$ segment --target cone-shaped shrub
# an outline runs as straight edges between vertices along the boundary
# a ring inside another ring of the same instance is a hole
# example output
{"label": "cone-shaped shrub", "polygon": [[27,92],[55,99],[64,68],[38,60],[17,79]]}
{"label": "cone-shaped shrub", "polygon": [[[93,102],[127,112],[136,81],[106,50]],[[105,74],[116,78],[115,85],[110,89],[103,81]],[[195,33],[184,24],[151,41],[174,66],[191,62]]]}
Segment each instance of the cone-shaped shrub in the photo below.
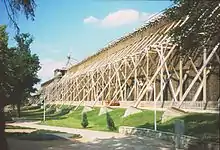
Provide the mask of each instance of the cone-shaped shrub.
{"label": "cone-shaped shrub", "polygon": [[112,131],[116,130],[115,124],[109,113],[107,111],[106,115],[107,127],[107,128]]}
{"label": "cone-shaped shrub", "polygon": [[82,115],[82,120],[81,124],[83,128],[86,128],[87,127],[89,123],[88,124],[87,114],[84,112]]}

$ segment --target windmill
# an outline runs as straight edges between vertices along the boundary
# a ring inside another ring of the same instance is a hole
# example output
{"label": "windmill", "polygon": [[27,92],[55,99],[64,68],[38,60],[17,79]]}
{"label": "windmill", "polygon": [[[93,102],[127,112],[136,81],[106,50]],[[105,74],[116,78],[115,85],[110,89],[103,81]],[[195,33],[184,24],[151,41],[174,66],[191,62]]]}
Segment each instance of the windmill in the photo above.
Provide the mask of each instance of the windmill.
{"label": "windmill", "polygon": [[72,57],[72,55],[71,51],[70,51],[67,56],[67,61],[65,67],[65,69],[67,69],[73,65],[74,64],[78,62],[78,60]]}

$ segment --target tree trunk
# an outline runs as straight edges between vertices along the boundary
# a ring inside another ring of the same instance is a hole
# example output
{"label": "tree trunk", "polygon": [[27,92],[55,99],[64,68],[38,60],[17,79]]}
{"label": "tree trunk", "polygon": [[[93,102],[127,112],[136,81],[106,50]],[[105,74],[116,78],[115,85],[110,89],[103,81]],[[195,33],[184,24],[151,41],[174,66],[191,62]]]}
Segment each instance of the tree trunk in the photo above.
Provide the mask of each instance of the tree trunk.
{"label": "tree trunk", "polygon": [[0,149],[3,150],[8,150],[8,147],[5,135],[5,130],[4,132],[5,128],[5,121],[4,110],[4,106],[0,106]]}

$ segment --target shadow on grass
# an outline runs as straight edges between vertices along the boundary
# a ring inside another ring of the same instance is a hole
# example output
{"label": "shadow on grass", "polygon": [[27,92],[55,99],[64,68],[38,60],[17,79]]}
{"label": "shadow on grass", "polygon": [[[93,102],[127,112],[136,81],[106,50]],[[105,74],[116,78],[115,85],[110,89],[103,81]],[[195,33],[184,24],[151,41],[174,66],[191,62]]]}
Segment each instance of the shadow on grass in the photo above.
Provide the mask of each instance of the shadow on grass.
{"label": "shadow on grass", "polygon": [[[63,132],[56,131],[42,130],[37,130],[30,133],[25,132],[25,128],[24,130],[23,128],[24,132],[6,132],[6,137],[15,138],[15,139],[24,140],[42,141],[49,140],[68,140],[70,138],[81,138],[81,135],[77,134],[70,134]],[[20,127],[19,129],[21,129]]]}
{"label": "shadow on grass", "polygon": [[[188,135],[199,137],[206,135],[214,136],[218,136],[219,130],[219,116],[218,114],[200,113],[194,113],[185,116],[174,118],[164,123],[158,122],[157,126],[158,130],[166,132],[174,132],[174,122],[176,119],[180,119],[184,120],[185,126],[185,134]],[[153,129],[154,125],[153,123],[145,123],[145,124],[137,126],[136,127],[142,128],[146,128]]]}
{"label": "shadow on grass", "polygon": [[[64,116],[69,113],[73,108],[61,108],[57,113],[55,108],[48,108],[51,110],[46,111],[46,120],[61,120],[67,118],[67,116]],[[24,117],[24,120],[30,120],[37,121],[41,121],[43,118],[44,112],[43,114],[43,109],[36,109],[38,110],[31,111],[27,111],[21,112],[21,117]]]}
{"label": "shadow on grass", "polygon": [[21,111],[29,110],[33,110],[40,109],[40,106],[27,106],[22,108],[21,107]]}

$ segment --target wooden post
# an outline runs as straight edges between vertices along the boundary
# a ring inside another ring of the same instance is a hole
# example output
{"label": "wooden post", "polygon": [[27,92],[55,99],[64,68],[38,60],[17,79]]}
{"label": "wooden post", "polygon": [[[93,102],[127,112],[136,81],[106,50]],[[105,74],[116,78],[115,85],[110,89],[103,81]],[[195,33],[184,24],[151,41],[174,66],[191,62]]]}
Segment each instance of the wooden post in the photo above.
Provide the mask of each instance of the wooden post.
{"label": "wooden post", "polygon": [[44,113],[43,111],[43,120],[45,123],[46,117],[46,99],[43,99],[44,103],[43,104]]}
{"label": "wooden post", "polygon": [[157,128],[157,122],[156,117],[157,119],[156,115],[157,117],[156,110],[156,78],[154,81],[153,87],[154,85],[154,129],[156,132]]}
{"label": "wooden post", "polygon": [[127,101],[127,85],[126,81],[127,71],[127,64],[126,66],[127,62],[126,60],[124,64],[125,70],[125,75],[124,80],[125,84],[124,89],[124,100]]}
{"label": "wooden post", "polygon": [[[207,102],[207,86],[206,88],[207,82],[206,78],[207,74],[207,72],[206,68],[208,67],[205,67],[203,71],[203,102]],[[203,66],[205,63],[207,55],[207,51],[205,47],[204,49],[203,60]]]}
{"label": "wooden post", "polygon": [[182,57],[180,57],[180,62],[179,66],[180,64],[179,69],[179,84],[180,88],[179,99],[180,101],[182,99],[183,91],[183,78],[182,65],[183,61],[182,63]]}
{"label": "wooden post", "polygon": [[143,88],[144,86],[144,88],[141,92],[139,98],[135,104],[134,107],[137,107],[139,104],[141,100],[144,95],[144,92],[145,94],[148,89],[150,85],[151,87],[151,85],[153,81],[156,77],[160,71],[162,67],[162,66],[169,57],[175,48],[176,46],[177,45],[173,45],[173,46],[168,53],[164,59],[163,63],[159,66],[149,82],[144,84]]}
{"label": "wooden post", "polygon": [[[114,72],[110,78],[110,79],[107,84],[102,90],[98,96],[97,97],[95,101],[92,105],[93,108],[96,103],[98,99],[103,93],[108,86],[110,83],[111,85],[111,82],[116,75],[116,72]],[[119,69],[122,65],[122,62],[119,67]],[[117,70],[115,71],[118,71],[118,67]],[[123,61],[123,60],[122,59],[122,61]]]}
{"label": "wooden post", "polygon": [[[105,78],[104,75],[105,75],[103,71],[103,73],[102,86],[103,89],[104,87],[104,82]],[[102,104],[104,101],[105,91],[104,94],[102,96]]]}
{"label": "wooden post", "polygon": [[[116,77],[118,73],[118,70],[116,68],[116,73],[115,80],[114,89],[113,87],[114,91],[119,91],[118,88],[117,77]],[[118,94],[116,94],[116,100],[118,100]],[[115,63],[113,66],[114,68]],[[114,83],[114,80],[113,81]],[[112,98],[112,100],[113,100],[113,99]]]}
{"label": "wooden post", "polygon": [[203,64],[203,65],[200,69],[197,74],[194,78],[189,86],[186,90],[185,93],[184,93],[182,98],[180,102],[178,107],[180,108],[182,104],[182,103],[190,91],[197,80],[202,72],[203,72],[204,69],[211,59],[219,47],[220,43],[216,44],[216,45],[213,49],[211,53],[210,53],[208,57]]}
{"label": "wooden post", "polygon": [[137,71],[138,68],[137,67],[138,66],[137,63],[137,55],[135,55],[135,69],[136,67],[135,71],[135,90],[136,88],[135,93],[135,102],[137,100],[138,94],[138,84]]}
{"label": "wooden post", "polygon": [[[121,78],[120,77],[119,71],[122,69],[120,69],[117,71],[117,77],[116,77],[116,81],[115,81],[117,85],[117,81],[118,81],[118,85],[119,85],[119,91],[120,91],[121,101],[124,101],[123,91],[122,88],[121,88],[122,86],[121,86],[121,81],[120,80]],[[119,65],[118,64],[115,64],[115,66],[114,66],[116,70],[116,71]],[[118,90],[118,86],[116,85],[116,90]],[[115,67],[116,66],[116,67]]]}
{"label": "wooden post", "polygon": [[[201,92],[202,89],[204,85],[204,80],[202,80],[193,98],[191,102],[193,102],[190,104],[194,104],[192,103],[196,101],[198,97]],[[210,70],[207,70],[206,75],[207,76],[209,74]]]}
{"label": "wooden post", "polygon": [[161,66],[160,77],[160,91],[161,95],[160,99],[162,103],[164,99],[163,98],[163,83],[164,85],[163,80],[163,71],[164,71],[163,67],[164,69],[163,64],[164,64],[163,61],[165,60],[162,59],[163,55],[163,47],[161,44],[161,51],[160,49],[161,52],[160,59],[162,67]]}
{"label": "wooden post", "polygon": [[112,84],[111,77],[111,66],[109,64],[109,77],[108,75],[109,79],[108,79],[110,83],[109,82],[108,91],[108,96],[109,94],[108,99],[109,101],[111,98],[111,82]]}
{"label": "wooden post", "polygon": [[[149,70],[149,52],[147,49],[146,56],[147,61],[146,66],[146,74],[147,78],[146,76],[146,82],[148,82]],[[146,100],[149,101],[149,94],[147,93],[149,93],[147,90],[146,95]]]}

